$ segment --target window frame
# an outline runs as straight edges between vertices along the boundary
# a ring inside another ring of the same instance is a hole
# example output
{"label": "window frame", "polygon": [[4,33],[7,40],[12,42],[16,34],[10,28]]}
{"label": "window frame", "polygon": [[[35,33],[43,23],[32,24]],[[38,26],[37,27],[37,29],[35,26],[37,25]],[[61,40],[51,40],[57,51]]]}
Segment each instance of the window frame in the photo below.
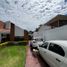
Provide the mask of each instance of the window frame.
{"label": "window frame", "polygon": [[[44,42],[42,46],[42,48],[47,49],[48,49],[49,43],[48,42]],[[47,47],[44,47],[44,44],[47,43]]]}

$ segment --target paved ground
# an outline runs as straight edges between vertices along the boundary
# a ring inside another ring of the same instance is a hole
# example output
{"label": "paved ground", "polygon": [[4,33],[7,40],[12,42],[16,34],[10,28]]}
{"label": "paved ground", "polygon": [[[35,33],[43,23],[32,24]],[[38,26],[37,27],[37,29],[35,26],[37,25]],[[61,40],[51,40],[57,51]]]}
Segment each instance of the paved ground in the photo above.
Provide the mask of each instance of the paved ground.
{"label": "paved ground", "polygon": [[31,52],[29,46],[27,50],[27,56],[26,54],[27,58],[26,56],[26,62],[25,67],[48,67],[48,66],[44,61],[38,54],[38,52],[33,51],[35,52]]}

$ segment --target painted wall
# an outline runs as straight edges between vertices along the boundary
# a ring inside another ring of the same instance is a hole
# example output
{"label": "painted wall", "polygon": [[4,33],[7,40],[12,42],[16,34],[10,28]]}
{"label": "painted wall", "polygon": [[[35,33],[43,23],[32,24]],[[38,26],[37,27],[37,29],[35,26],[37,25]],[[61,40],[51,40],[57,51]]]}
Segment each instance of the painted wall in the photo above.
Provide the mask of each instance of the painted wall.
{"label": "painted wall", "polygon": [[34,32],[33,35],[33,39],[39,38],[38,37],[38,32]]}
{"label": "painted wall", "polygon": [[[15,25],[15,36],[24,36],[24,30]],[[11,28],[11,22],[9,21],[4,24],[6,24],[6,28],[9,29]]]}
{"label": "painted wall", "polygon": [[67,40],[67,25],[57,28],[45,31],[44,32],[44,40]]}
{"label": "painted wall", "polygon": [[24,30],[16,26],[15,27],[15,36],[24,36]]}
{"label": "painted wall", "polygon": [[8,29],[12,28],[11,27],[11,23],[10,22],[6,22],[5,24],[5,28]]}
{"label": "painted wall", "polygon": [[39,38],[43,38],[44,37],[44,33],[47,29],[48,30],[52,28],[50,26],[46,26],[42,25],[38,31],[39,32],[35,32],[34,31],[33,36],[34,39]]}

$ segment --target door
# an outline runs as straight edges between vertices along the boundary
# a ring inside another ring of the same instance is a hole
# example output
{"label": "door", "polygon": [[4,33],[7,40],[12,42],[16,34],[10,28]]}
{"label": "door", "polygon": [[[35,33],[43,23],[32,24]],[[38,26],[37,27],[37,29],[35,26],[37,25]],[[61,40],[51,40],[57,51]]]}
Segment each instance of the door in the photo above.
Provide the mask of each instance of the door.
{"label": "door", "polygon": [[52,43],[50,43],[49,46],[48,51],[49,49],[48,54],[50,55],[49,59],[50,57],[53,67],[62,67],[62,66],[64,63],[64,59],[65,53],[63,49],[63,48],[56,44]]}
{"label": "door", "polygon": [[39,51],[44,60],[47,61],[48,57],[47,56],[47,51],[48,43],[46,41],[44,44],[39,47]]}

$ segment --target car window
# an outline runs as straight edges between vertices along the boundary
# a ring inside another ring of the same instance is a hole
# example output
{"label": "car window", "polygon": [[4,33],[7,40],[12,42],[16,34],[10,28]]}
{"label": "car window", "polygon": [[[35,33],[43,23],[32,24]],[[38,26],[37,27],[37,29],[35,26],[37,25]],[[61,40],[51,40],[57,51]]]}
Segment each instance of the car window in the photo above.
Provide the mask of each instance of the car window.
{"label": "car window", "polygon": [[48,45],[48,43],[46,42],[41,46],[46,49],[47,49]]}
{"label": "car window", "polygon": [[51,42],[48,49],[62,56],[65,56],[65,53],[62,47],[56,44],[52,43]]}

